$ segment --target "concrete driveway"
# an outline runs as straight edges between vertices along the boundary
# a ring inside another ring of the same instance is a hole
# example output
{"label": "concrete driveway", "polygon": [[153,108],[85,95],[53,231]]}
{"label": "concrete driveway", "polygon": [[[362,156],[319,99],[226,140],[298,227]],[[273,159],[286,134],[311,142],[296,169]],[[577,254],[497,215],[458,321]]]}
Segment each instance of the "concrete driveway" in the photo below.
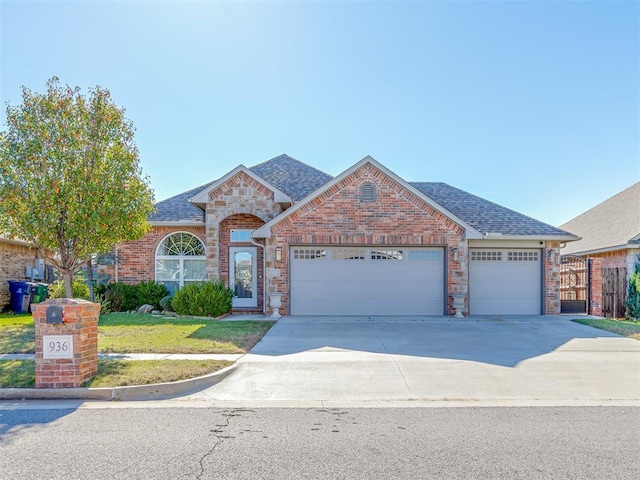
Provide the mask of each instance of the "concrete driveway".
{"label": "concrete driveway", "polygon": [[238,361],[237,369],[221,383],[189,397],[257,405],[320,405],[329,406],[397,404],[412,405],[614,405],[640,405],[640,342],[572,322],[569,317],[468,317],[464,319],[411,317],[287,317],[281,319],[251,352]]}

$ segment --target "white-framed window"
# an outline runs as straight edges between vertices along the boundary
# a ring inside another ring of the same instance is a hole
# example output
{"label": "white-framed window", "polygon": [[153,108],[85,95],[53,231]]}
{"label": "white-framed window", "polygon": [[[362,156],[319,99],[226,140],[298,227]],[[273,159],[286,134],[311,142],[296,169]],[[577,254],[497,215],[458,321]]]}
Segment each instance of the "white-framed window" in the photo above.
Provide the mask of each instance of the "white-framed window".
{"label": "white-framed window", "polygon": [[230,242],[251,242],[251,235],[254,230],[250,229],[231,229],[230,234]]}
{"label": "white-framed window", "polygon": [[176,232],[165,237],[158,246],[155,257],[156,273],[156,281],[163,283],[172,294],[186,284],[206,280],[206,260],[204,244],[198,237],[188,232]]}

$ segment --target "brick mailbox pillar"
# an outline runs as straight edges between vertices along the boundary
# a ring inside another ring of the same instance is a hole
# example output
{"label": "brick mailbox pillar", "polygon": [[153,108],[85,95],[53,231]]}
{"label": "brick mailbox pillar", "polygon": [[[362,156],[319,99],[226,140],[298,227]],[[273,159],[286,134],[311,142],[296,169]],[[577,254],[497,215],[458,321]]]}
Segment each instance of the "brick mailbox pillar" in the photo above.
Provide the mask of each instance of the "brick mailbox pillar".
{"label": "brick mailbox pillar", "polygon": [[33,316],[35,325],[36,361],[35,388],[72,388],[79,387],[97,373],[98,358],[97,353],[97,326],[101,306],[82,299],[51,299],[44,302],[32,305]]}

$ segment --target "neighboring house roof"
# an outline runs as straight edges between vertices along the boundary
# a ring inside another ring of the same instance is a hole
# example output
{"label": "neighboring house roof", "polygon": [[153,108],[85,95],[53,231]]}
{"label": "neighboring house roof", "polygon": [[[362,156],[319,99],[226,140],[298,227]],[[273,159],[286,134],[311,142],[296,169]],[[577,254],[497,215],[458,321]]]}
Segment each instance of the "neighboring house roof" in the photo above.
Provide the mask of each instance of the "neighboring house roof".
{"label": "neighboring house roof", "polygon": [[221,178],[157,203],[155,212],[150,219],[151,223],[195,224],[204,224],[204,211],[190,200],[199,198],[199,194],[209,191],[222,181],[239,170],[249,171],[294,200],[297,203],[271,222],[276,222],[284,215],[291,214],[300,203],[312,193],[314,197],[368,161],[422,198],[442,213],[466,228],[472,237],[480,238],[484,236],[549,237],[569,241],[578,238],[566,231],[549,225],[444,183],[434,182],[407,182],[402,179],[370,157],[366,157],[336,178],[284,154],[249,168],[239,166]]}
{"label": "neighboring house roof", "polygon": [[454,187],[445,183],[435,182],[409,182],[412,186],[456,216],[462,219],[469,225],[484,235],[498,234],[504,236],[573,236],[566,231],[552,226]]}
{"label": "neighboring house roof", "polygon": [[640,181],[566,223],[560,227],[583,238],[579,241],[571,243],[562,249],[562,254],[592,253],[603,251],[630,248],[640,248]]}

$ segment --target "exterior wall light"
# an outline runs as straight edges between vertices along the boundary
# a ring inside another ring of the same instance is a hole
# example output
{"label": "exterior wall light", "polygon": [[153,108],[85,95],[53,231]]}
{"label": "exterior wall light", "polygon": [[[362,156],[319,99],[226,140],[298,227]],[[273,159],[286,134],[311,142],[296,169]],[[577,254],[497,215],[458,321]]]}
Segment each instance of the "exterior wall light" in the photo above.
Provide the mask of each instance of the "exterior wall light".
{"label": "exterior wall light", "polygon": [[282,248],[280,247],[276,247],[276,261],[282,261]]}
{"label": "exterior wall light", "polygon": [[454,247],[451,249],[453,261],[458,262],[459,260],[459,252],[457,247]]}

